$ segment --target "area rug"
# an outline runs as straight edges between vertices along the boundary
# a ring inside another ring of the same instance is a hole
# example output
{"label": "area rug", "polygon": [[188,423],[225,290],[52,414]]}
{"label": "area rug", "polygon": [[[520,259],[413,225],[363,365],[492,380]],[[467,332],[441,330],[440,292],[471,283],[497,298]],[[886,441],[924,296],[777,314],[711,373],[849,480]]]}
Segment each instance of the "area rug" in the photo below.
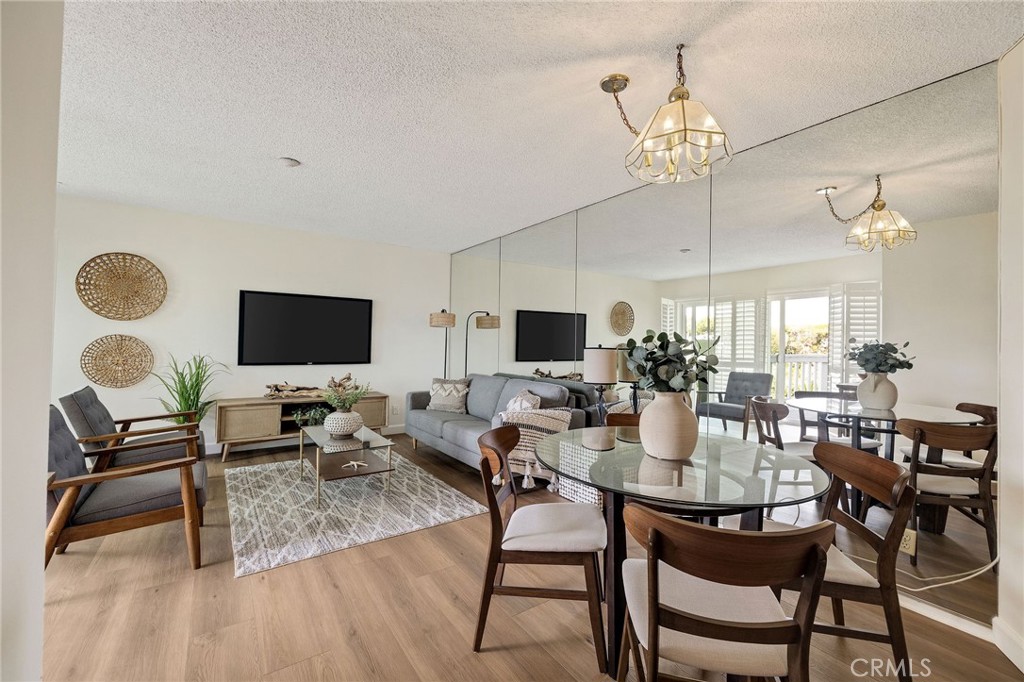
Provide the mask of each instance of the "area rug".
{"label": "area rug", "polygon": [[318,510],[315,500],[315,469],[305,460],[302,481],[297,478],[296,460],[226,469],[225,476],[236,578],[347,548],[454,521],[485,512],[486,508],[397,454],[393,454],[390,491],[384,492],[384,474],[371,475],[321,483],[321,503]]}

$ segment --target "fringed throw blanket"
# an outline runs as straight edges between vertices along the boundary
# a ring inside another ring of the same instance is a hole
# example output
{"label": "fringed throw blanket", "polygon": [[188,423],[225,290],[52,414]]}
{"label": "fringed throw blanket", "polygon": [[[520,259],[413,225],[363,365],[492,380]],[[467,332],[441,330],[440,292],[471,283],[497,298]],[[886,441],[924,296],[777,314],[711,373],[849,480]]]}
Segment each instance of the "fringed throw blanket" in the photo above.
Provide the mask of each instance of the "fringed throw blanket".
{"label": "fringed throw blanket", "polygon": [[[572,410],[566,407],[531,410],[509,411],[503,412],[503,424],[516,426],[520,432],[520,441],[509,456],[509,467],[512,473],[519,473],[523,475],[522,489],[529,489],[535,487],[534,476],[550,480],[549,490],[556,491],[558,486],[556,474],[546,469],[536,460],[535,447],[540,440],[550,435],[566,431],[570,422]],[[499,479],[495,484],[501,484]]]}

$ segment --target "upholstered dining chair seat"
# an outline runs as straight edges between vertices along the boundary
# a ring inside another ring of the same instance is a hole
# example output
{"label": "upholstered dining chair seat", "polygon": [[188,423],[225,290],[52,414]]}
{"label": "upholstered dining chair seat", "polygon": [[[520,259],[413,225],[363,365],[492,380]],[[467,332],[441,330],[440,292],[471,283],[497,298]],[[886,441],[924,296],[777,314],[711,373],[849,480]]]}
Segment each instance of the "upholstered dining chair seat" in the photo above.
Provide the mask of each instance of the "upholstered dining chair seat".
{"label": "upholstered dining chair seat", "polygon": [[549,503],[531,505],[517,508],[510,518],[502,540],[501,549],[509,551],[552,552],[597,552],[606,549],[607,531],[603,514],[596,505],[581,503]]}
{"label": "upholstered dining chair seat", "polygon": [[918,493],[926,493],[956,496],[976,496],[980,495],[979,483],[977,479],[967,478],[960,478],[929,474],[918,474],[916,482]]}
{"label": "upholstered dining chair seat", "polygon": [[[975,469],[984,467],[984,463],[960,453],[944,451],[941,457],[941,464],[953,468],[962,468]],[[907,461],[912,455],[912,447],[905,446],[898,449]],[[927,450],[923,449],[919,454],[919,460],[926,463],[927,454]]]}
{"label": "upholstered dining chair seat", "polygon": [[[861,437],[861,450],[876,450],[882,447],[883,443],[879,440]],[[852,438],[844,436],[837,436],[829,435],[829,442],[840,444],[848,447],[852,447]]]}
{"label": "upholstered dining chair seat", "polygon": [[[825,581],[827,582],[875,588],[880,587],[877,579],[840,550],[835,544],[828,548]],[[765,518],[763,529],[766,532],[775,532],[793,530],[796,526]]]}
{"label": "upholstered dining chair seat", "polygon": [[[662,604],[693,614],[718,620],[750,623],[784,621],[788,617],[769,587],[739,587],[711,582],[682,572],[663,563],[659,565],[660,599]],[[713,671],[727,670],[736,675],[787,676],[787,651],[785,645],[765,645],[704,638],[662,627],[659,636],[659,652],[662,659]],[[648,649],[648,588],[647,561],[643,559],[626,559],[622,567],[624,590],[630,618],[641,648]]]}
{"label": "upholstered dining chair seat", "polygon": [[[794,455],[808,460],[813,461],[814,457],[813,450],[815,443],[811,442],[797,441],[799,442],[785,442],[783,452],[787,455]],[[769,445],[765,448],[772,451],[777,449]]]}

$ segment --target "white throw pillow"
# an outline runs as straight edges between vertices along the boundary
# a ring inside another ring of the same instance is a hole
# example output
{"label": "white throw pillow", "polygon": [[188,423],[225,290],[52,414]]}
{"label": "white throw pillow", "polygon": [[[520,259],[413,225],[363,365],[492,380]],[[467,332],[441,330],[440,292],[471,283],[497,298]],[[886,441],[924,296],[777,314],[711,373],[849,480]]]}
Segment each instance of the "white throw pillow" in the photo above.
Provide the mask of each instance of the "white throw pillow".
{"label": "white throw pillow", "polygon": [[533,394],[527,389],[522,389],[509,401],[506,407],[507,412],[517,411],[532,410],[540,408],[541,402],[541,398]]}
{"label": "white throw pillow", "polygon": [[469,388],[469,379],[456,379],[452,380],[435,378],[432,383],[430,394],[430,401],[426,409],[432,411],[439,411],[463,414],[467,413],[466,404]]}

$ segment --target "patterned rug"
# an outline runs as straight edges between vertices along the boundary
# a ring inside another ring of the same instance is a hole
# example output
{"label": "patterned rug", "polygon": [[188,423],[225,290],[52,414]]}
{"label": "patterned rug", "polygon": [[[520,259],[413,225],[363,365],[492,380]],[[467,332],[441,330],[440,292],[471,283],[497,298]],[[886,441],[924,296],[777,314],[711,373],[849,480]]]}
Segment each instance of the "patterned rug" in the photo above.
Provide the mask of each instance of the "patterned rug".
{"label": "patterned rug", "polygon": [[225,476],[236,578],[347,548],[450,522],[485,512],[486,508],[395,453],[390,492],[384,492],[384,474],[371,475],[321,483],[321,504],[318,510],[315,501],[315,469],[305,460],[302,480],[297,479],[297,461],[290,461],[226,469]]}

